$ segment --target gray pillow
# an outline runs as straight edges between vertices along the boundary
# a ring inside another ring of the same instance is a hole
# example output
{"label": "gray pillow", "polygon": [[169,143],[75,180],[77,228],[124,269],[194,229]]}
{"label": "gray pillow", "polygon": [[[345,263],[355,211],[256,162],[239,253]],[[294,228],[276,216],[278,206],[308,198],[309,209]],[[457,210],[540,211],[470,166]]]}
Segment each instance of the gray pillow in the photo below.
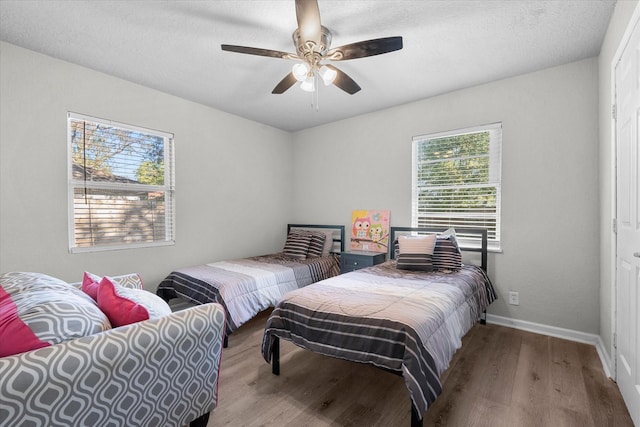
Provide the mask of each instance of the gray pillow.
{"label": "gray pillow", "polygon": [[287,237],[283,251],[285,256],[296,259],[302,260],[306,259],[311,239],[310,233],[291,231]]}
{"label": "gray pillow", "polygon": [[448,235],[446,236],[439,236],[436,240],[433,256],[433,265],[435,270],[459,271],[462,266],[462,258],[461,251],[458,245],[455,235]]}

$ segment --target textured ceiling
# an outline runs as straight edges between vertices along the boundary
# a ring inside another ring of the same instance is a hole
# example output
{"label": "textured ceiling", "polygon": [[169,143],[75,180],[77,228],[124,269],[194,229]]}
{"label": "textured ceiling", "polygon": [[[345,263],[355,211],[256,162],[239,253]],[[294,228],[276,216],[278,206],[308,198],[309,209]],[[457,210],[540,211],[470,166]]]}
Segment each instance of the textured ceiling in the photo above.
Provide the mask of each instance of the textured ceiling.
{"label": "textured ceiling", "polygon": [[382,55],[333,63],[363,87],[356,95],[349,95],[334,86],[320,87],[318,109],[311,108],[311,95],[295,86],[280,96],[271,94],[271,90],[290,70],[293,61],[221,51],[220,44],[241,45],[294,52],[291,34],[297,27],[294,0],[260,1],[112,1],[0,0],[0,40],[71,62],[285,130],[295,131],[483,83],[598,55],[615,0],[490,0],[486,1],[380,0],[318,0],[322,24],[333,32],[332,47],[379,37],[403,36],[403,50]]}

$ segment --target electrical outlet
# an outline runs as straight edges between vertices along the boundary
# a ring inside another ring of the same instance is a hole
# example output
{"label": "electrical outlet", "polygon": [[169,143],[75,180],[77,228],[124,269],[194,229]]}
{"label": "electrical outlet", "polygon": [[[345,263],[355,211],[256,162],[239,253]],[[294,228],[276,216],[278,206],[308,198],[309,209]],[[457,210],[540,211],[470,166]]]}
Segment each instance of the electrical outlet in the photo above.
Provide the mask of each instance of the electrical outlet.
{"label": "electrical outlet", "polygon": [[509,292],[509,304],[514,305],[519,305],[519,293],[517,292]]}

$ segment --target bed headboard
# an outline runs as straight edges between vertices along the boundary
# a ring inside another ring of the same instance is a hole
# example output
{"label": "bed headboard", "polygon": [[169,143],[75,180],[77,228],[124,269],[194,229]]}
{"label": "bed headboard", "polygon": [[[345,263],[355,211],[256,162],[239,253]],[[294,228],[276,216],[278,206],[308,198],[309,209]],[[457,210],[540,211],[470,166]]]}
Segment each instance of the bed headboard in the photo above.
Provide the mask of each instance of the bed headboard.
{"label": "bed headboard", "polygon": [[333,246],[332,253],[339,253],[344,251],[345,231],[345,225],[335,225],[313,224],[288,224],[287,229],[287,236],[292,228],[299,229],[310,230],[317,229],[321,229],[325,231],[328,229],[333,232]]}
{"label": "bed headboard", "polygon": [[[488,240],[487,237],[487,230],[480,228],[455,228],[456,236],[461,249],[465,252],[475,252],[480,254],[480,266],[486,273],[487,269]],[[393,243],[399,235],[414,234],[436,234],[444,231],[440,228],[410,227],[392,227],[390,229],[389,259],[393,259],[395,255],[394,247]]]}

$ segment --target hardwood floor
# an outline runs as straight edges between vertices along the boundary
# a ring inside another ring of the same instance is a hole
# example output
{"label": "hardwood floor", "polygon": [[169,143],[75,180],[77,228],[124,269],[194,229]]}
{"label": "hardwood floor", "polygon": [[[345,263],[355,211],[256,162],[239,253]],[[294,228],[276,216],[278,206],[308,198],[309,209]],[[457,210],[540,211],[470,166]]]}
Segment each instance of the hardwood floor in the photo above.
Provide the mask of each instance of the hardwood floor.
{"label": "hardwood floor", "polygon": [[[424,426],[476,426],[499,427],[527,426],[633,427],[632,422],[615,383],[605,377],[600,361],[593,346],[535,334],[495,325],[477,324],[465,337],[449,368],[443,375],[444,391],[424,416]],[[223,351],[220,377],[218,406],[210,416],[208,427],[229,426],[410,426],[410,400],[403,378],[370,366],[322,356],[299,348],[286,341],[281,341],[281,376],[272,375],[270,365],[265,362],[260,352],[263,328],[269,313],[264,311],[229,338],[229,347]]]}

